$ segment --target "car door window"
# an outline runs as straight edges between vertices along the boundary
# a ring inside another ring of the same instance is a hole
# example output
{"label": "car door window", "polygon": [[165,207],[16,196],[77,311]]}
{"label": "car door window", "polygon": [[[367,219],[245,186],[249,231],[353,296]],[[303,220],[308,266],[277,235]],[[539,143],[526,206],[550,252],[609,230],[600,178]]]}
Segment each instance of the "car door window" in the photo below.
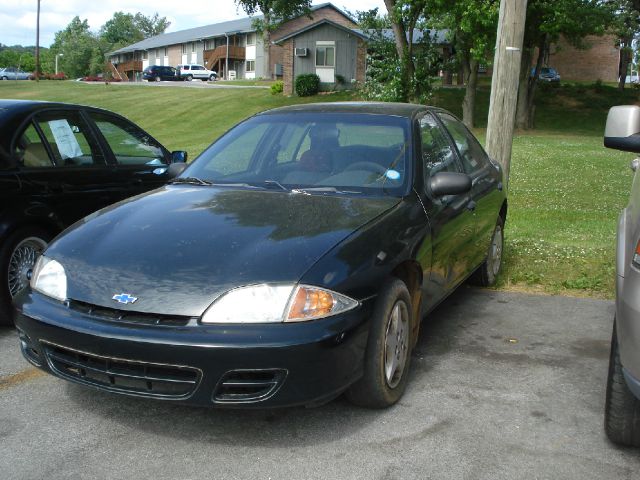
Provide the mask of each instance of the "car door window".
{"label": "car door window", "polygon": [[112,151],[118,164],[125,165],[162,165],[166,163],[164,156],[163,150],[159,144],[143,131],[131,123],[119,118],[100,113],[91,112],[90,115]]}
{"label": "car door window", "polygon": [[452,116],[445,114],[439,114],[440,118],[453,139],[459,152],[463,167],[465,173],[472,175],[482,169],[487,165],[488,161],[486,154],[481,146],[475,138],[463,124]]}
{"label": "car door window", "polygon": [[440,172],[460,172],[455,153],[446,135],[434,117],[430,114],[427,114],[420,119],[420,126],[422,146],[422,155],[424,170],[425,181],[431,176]]}
{"label": "car door window", "polygon": [[87,125],[78,112],[45,112],[35,116],[34,121],[25,130],[17,142],[15,147],[17,156],[21,162],[22,166],[29,168],[39,168],[56,166],[63,167],[92,166],[105,164],[103,155],[89,130]]}

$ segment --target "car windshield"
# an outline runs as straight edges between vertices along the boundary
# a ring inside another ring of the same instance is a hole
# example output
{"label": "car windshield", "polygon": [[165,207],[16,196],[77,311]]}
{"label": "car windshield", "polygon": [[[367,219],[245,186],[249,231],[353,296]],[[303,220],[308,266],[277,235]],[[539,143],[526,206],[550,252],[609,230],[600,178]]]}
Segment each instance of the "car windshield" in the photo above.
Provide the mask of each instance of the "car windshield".
{"label": "car windshield", "polygon": [[304,193],[336,193],[403,196],[411,181],[410,122],[407,118],[385,115],[342,113],[296,113],[258,115],[240,124],[208,148],[181,176],[201,179],[217,184],[238,184],[300,191]]}

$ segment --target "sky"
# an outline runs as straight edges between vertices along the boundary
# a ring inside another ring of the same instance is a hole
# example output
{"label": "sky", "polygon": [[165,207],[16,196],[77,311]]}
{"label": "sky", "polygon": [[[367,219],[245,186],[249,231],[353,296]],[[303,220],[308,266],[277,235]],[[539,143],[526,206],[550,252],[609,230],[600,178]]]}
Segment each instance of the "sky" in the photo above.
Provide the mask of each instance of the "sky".
{"label": "sky", "polygon": [[[41,0],[40,33],[40,46],[47,47],[53,42],[55,33],[65,28],[76,15],[87,20],[92,30],[96,31],[117,11],[134,14],[138,12],[151,17],[156,12],[161,16],[167,17],[171,24],[167,31],[175,31],[245,17],[245,12],[235,6],[234,0],[188,0],[183,3],[172,0],[101,0],[97,1],[77,0]],[[0,43],[7,45],[36,45],[36,20],[37,0],[0,0]],[[352,11],[365,10],[378,7],[381,12],[386,12],[383,0],[351,0],[347,2],[339,0],[332,2],[339,8]],[[321,1],[313,1],[314,4],[326,3]]]}

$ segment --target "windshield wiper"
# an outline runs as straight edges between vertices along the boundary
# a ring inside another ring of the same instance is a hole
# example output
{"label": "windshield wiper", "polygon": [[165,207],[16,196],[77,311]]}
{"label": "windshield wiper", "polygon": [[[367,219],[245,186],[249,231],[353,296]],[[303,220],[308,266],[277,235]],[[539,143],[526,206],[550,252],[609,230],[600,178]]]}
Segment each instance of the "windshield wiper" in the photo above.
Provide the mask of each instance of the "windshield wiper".
{"label": "windshield wiper", "polygon": [[327,193],[350,194],[362,194],[362,192],[360,191],[340,190],[335,187],[331,186],[321,186],[319,187],[309,187],[292,189],[291,191],[292,193],[311,194],[311,192]]}
{"label": "windshield wiper", "polygon": [[275,180],[269,180],[264,180],[263,184],[269,187],[274,186],[284,191],[289,192],[290,190],[279,182]]}
{"label": "windshield wiper", "polygon": [[171,184],[180,183],[195,185],[210,186],[212,185],[212,182],[195,177],[177,177],[170,181]]}

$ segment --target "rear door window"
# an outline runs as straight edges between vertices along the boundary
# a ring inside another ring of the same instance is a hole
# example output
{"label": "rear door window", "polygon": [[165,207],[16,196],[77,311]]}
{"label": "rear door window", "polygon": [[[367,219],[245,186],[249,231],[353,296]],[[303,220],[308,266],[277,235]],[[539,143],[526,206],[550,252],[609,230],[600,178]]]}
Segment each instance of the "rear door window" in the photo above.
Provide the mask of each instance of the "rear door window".
{"label": "rear door window", "polygon": [[79,166],[88,167],[105,165],[105,159],[86,123],[78,112],[43,112],[35,116],[32,123],[25,129],[15,146],[15,152],[22,166],[28,168],[39,168],[56,166],[61,167],[75,167]]}
{"label": "rear door window", "polygon": [[133,124],[125,120],[102,113],[91,112],[90,116],[94,121],[98,129],[111,149],[118,164],[123,165],[163,165],[167,163],[161,146],[145,132]]}

